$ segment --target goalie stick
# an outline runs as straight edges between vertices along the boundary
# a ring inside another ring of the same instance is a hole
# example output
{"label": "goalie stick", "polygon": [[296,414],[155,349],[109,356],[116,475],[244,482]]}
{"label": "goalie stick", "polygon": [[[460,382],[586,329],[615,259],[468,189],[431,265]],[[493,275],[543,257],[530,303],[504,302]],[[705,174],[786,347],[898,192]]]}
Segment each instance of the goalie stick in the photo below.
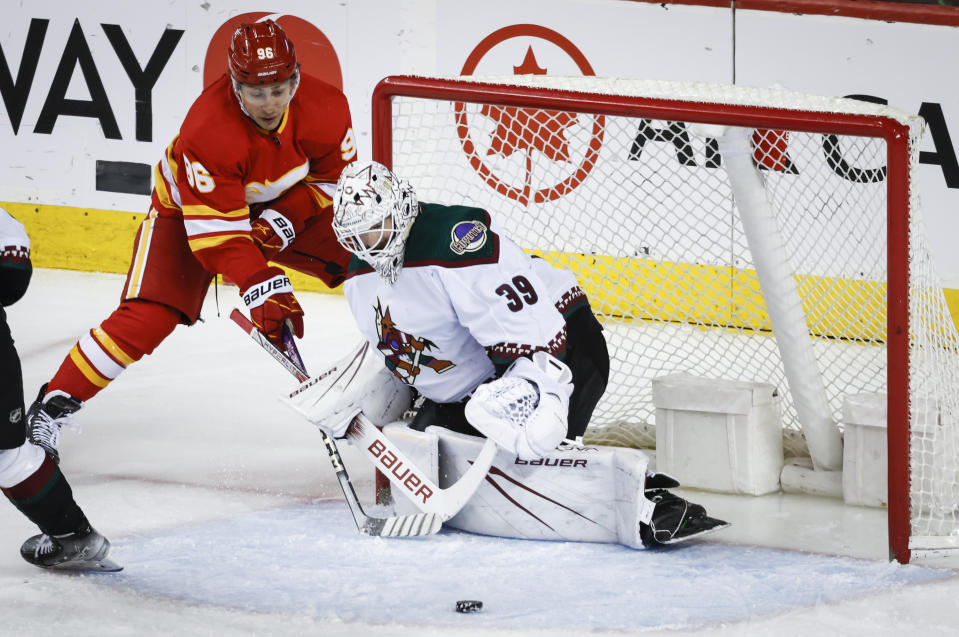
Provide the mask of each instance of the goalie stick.
{"label": "goalie stick", "polygon": [[[399,490],[409,495],[414,505],[423,512],[439,515],[442,521],[446,521],[459,512],[484,480],[497,454],[497,446],[493,440],[487,439],[479,454],[470,467],[456,483],[444,489],[439,487],[399,450],[361,411],[354,418],[347,431],[346,435],[364,454],[374,467],[381,471]],[[351,353],[312,379],[315,383],[326,382],[331,388],[338,380],[354,378],[369,351],[368,343],[361,348]],[[230,317],[247,331],[244,323],[248,323],[252,330],[249,334],[293,375],[302,381],[309,378],[301,368],[257,331],[242,313],[235,308]],[[401,468],[409,468],[409,474],[402,472]]]}
{"label": "goalie stick", "polygon": [[[403,537],[429,535],[439,531],[443,520],[433,512],[382,518],[367,515],[360,503],[335,443],[326,433],[321,430],[321,435],[335,473],[359,531],[365,535],[391,537]],[[289,372],[302,381],[309,378],[288,328],[284,330],[284,345],[288,353],[286,354],[274,345],[238,310],[234,309],[230,316],[249,336],[286,368]]]}

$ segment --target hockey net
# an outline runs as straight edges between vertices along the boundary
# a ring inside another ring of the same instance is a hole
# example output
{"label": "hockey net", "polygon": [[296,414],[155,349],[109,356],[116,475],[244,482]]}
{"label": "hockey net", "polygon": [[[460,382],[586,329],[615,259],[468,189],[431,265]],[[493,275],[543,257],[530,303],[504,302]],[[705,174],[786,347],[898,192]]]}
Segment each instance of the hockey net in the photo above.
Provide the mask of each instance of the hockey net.
{"label": "hockey net", "polygon": [[[897,559],[909,560],[909,551],[959,548],[959,339],[924,241],[916,184],[921,119],[882,105],[771,89],[583,77],[516,76],[497,78],[386,78],[374,94],[374,156],[414,184],[421,201],[482,206],[492,213],[495,226],[526,249],[575,272],[605,328],[612,358],[610,384],[587,431],[586,442],[653,448],[656,440],[651,380],[672,373],[772,383],[780,392],[786,456],[808,456],[834,470],[844,397],[864,393],[888,394],[890,543]],[[744,180],[758,186],[761,221],[743,224]],[[812,449],[810,401],[826,423],[816,423],[819,450]],[[739,131],[739,154],[725,141],[724,133]],[[730,175],[738,160],[739,178]]]}

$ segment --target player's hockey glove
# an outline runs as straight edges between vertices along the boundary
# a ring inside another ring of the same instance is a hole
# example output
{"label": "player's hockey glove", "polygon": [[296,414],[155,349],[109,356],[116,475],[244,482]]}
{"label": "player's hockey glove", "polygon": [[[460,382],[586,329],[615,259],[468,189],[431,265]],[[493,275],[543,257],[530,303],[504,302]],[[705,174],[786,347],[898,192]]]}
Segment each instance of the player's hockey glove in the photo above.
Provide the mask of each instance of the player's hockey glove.
{"label": "player's hockey glove", "polygon": [[266,208],[259,217],[252,222],[251,236],[255,244],[268,261],[285,248],[295,239],[295,231],[292,222],[278,211]]}
{"label": "player's hockey glove", "polygon": [[293,288],[286,274],[279,267],[267,267],[251,275],[241,288],[243,300],[249,310],[251,320],[259,331],[266,335],[275,344],[282,345],[282,328],[284,321],[289,321],[292,332],[299,338],[303,336],[303,312],[293,293]]}

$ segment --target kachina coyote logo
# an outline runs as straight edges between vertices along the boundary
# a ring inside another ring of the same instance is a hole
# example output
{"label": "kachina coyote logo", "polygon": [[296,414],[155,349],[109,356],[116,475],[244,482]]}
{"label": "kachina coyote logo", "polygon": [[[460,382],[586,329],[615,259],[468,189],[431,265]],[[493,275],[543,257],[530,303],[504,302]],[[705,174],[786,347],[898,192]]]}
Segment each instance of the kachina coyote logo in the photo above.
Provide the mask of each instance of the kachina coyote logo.
{"label": "kachina coyote logo", "polygon": [[[454,106],[458,136],[472,168],[496,191],[525,205],[557,199],[572,191],[584,181],[595,166],[603,142],[605,121],[604,116],[524,107],[489,105],[478,106],[457,102]],[[461,71],[462,75],[504,75],[504,63],[511,63],[513,74],[594,75],[592,67],[575,45],[559,33],[538,25],[522,24],[499,29],[480,42],[470,55]],[[557,70],[541,64],[537,52],[551,63]]]}
{"label": "kachina coyote logo", "polygon": [[399,378],[412,386],[424,366],[440,374],[456,366],[451,361],[441,360],[433,357],[425,352],[435,347],[435,343],[425,338],[419,339],[412,335],[398,329],[391,318],[389,307],[384,310],[378,299],[375,309],[377,331],[379,339],[377,347],[385,357],[386,366]]}

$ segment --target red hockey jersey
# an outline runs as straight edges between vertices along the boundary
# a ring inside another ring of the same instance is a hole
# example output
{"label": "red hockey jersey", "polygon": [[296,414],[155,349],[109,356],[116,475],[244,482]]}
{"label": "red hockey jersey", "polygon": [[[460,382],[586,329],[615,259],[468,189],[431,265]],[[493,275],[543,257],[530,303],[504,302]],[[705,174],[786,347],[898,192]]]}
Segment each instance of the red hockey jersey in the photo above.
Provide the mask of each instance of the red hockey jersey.
{"label": "red hockey jersey", "polygon": [[241,282],[267,264],[250,237],[250,205],[273,201],[300,181],[309,185],[319,208],[331,206],[332,191],[343,167],[357,156],[347,100],[340,89],[302,73],[299,86],[275,132],[264,130],[242,111],[229,77],[225,75],[208,87],[192,105],[179,132],[156,167],[154,178],[156,195],[163,208],[157,211],[158,216],[182,218],[191,250],[207,270]]}

